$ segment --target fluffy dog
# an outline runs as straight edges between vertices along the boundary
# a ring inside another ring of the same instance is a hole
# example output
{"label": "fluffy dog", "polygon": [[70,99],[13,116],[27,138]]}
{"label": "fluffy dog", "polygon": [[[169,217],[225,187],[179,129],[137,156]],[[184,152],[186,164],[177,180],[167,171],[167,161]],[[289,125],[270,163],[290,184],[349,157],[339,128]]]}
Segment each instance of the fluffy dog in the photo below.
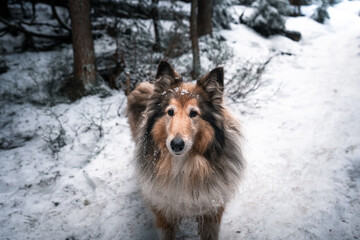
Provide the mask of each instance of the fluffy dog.
{"label": "fluffy dog", "polygon": [[135,153],[136,171],[144,200],[154,214],[156,219],[155,225],[159,231],[161,239],[174,239],[177,225],[183,217],[195,217],[199,225],[198,229],[201,240],[217,239],[222,215],[226,204],[236,190],[244,168],[244,161],[240,145],[242,137],[239,124],[224,107],[223,101],[224,79],[223,68],[216,68],[198,80],[196,84],[184,83],[181,77],[167,61],[161,61],[158,66],[155,83],[142,82],[128,97],[128,118],[136,148]]}

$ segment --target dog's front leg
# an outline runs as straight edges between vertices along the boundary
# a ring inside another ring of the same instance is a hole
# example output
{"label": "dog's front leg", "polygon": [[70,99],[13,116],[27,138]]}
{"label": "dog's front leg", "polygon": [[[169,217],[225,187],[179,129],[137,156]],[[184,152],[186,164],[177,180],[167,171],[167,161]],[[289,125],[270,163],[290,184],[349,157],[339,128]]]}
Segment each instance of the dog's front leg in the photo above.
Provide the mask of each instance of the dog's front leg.
{"label": "dog's front leg", "polygon": [[159,237],[160,240],[174,240],[178,224],[180,220],[179,218],[175,218],[175,217],[170,219],[166,218],[162,212],[155,210],[157,209],[152,209],[153,212],[155,216],[155,226],[157,229],[157,230]]}
{"label": "dog's front leg", "polygon": [[225,208],[221,207],[216,214],[208,215],[204,215],[197,218],[198,224],[198,231],[201,238],[201,240],[217,240],[218,238],[221,220],[224,209]]}

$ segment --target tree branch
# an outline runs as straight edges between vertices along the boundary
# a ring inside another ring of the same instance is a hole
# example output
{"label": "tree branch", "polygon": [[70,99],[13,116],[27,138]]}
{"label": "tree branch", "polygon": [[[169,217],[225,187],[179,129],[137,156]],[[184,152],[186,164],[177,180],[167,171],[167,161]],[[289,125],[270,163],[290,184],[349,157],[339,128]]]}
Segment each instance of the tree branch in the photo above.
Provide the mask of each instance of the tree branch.
{"label": "tree branch", "polygon": [[56,7],[54,3],[54,0],[53,0],[51,6],[52,12],[55,17],[60,25],[61,26],[65,29],[71,33],[71,29],[62,21],[58,14],[56,10]]}
{"label": "tree branch", "polygon": [[18,24],[22,24],[30,26],[45,26],[53,28],[59,28],[62,26],[52,24],[50,23],[42,23],[38,22],[40,23],[30,22],[18,22]]}
{"label": "tree branch", "polygon": [[21,23],[14,24],[12,23],[0,16],[0,22],[4,23],[7,26],[11,29],[13,29],[24,33],[35,37],[51,39],[57,40],[69,43],[70,41],[71,43],[71,39],[70,35],[54,35],[41,33],[35,32],[30,31],[25,28],[21,25]]}

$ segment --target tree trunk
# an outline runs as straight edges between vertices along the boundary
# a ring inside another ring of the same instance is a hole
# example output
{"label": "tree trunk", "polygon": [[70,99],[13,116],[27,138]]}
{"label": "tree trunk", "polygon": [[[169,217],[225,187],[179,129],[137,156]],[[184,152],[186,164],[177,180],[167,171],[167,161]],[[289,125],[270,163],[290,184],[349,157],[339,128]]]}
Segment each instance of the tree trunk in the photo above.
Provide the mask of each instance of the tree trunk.
{"label": "tree trunk", "polygon": [[21,8],[22,14],[25,19],[28,18],[26,10],[24,6],[24,2],[21,0],[19,2]]}
{"label": "tree trunk", "polygon": [[8,0],[0,0],[0,16],[6,19],[10,19],[11,17],[8,7]]}
{"label": "tree trunk", "polygon": [[32,0],[32,18],[31,22],[34,22],[36,18],[36,4],[35,0]]}
{"label": "tree trunk", "polygon": [[201,36],[209,34],[211,35],[212,33],[212,9],[213,1],[211,0],[199,0],[198,13],[198,36]]}
{"label": "tree trunk", "polygon": [[290,4],[294,6],[295,6],[295,9],[297,6],[297,16],[300,16],[301,14],[301,0],[290,0]]}
{"label": "tree trunk", "polygon": [[161,49],[161,45],[160,30],[159,14],[158,9],[158,0],[152,0],[152,18],[154,27],[155,41],[154,49],[157,51]]}
{"label": "tree trunk", "polygon": [[[94,47],[91,28],[90,15],[90,7],[89,0],[69,0],[70,18],[71,16],[72,34],[73,49],[74,59],[74,86],[82,87],[86,91],[82,94],[91,89],[96,82],[96,69],[95,62]],[[81,89],[78,93],[81,94]]]}
{"label": "tree trunk", "polygon": [[198,0],[193,0],[191,6],[190,28],[190,34],[192,46],[193,62],[193,77],[196,78],[200,75],[201,66],[200,63],[199,44],[198,41],[198,28],[197,24],[198,14]]}

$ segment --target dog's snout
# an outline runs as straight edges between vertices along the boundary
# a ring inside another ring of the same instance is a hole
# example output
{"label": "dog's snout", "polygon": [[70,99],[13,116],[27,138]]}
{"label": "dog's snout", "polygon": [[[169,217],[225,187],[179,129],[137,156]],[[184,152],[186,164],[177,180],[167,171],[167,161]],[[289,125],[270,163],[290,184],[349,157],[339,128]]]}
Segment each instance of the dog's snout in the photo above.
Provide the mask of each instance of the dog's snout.
{"label": "dog's snout", "polygon": [[179,137],[175,137],[171,142],[170,144],[171,148],[175,153],[179,153],[184,149],[185,145],[185,143],[183,139]]}

